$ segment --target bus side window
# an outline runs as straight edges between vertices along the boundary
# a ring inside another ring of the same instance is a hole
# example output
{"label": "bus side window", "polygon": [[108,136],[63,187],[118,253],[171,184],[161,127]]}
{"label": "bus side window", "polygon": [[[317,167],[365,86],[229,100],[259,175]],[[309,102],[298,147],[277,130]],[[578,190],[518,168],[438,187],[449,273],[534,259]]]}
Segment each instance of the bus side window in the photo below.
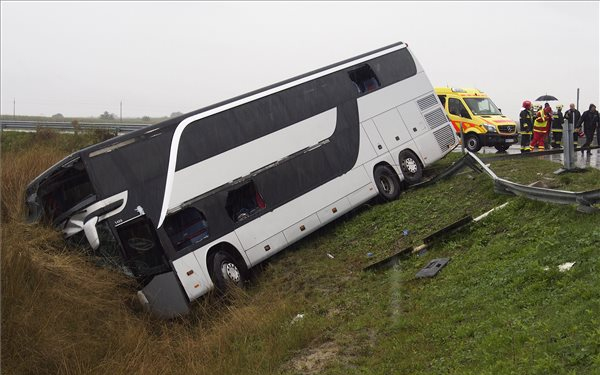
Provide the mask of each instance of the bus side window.
{"label": "bus side window", "polygon": [[238,188],[229,192],[226,201],[226,208],[227,212],[234,222],[244,221],[262,209],[266,208],[266,204],[260,194],[256,189],[254,182],[251,181]]}
{"label": "bus side window", "polygon": [[350,78],[354,83],[359,93],[363,93],[373,91],[381,87],[381,83],[374,72],[368,64],[364,64],[364,65],[357,69],[348,72]]}
{"label": "bus side window", "polygon": [[445,95],[438,95],[438,97],[441,103],[442,107],[444,107],[445,109],[446,97]]}
{"label": "bus side window", "polygon": [[165,260],[163,249],[158,239],[154,228],[150,221],[144,216],[143,216],[117,227],[118,234],[126,254],[126,264],[132,271],[135,276],[140,277],[156,274],[168,270],[169,268]]}
{"label": "bus side window", "polygon": [[188,207],[184,209],[167,216],[164,223],[164,227],[176,251],[179,251],[190,245],[200,242],[209,237],[208,223],[203,213],[193,207]]}

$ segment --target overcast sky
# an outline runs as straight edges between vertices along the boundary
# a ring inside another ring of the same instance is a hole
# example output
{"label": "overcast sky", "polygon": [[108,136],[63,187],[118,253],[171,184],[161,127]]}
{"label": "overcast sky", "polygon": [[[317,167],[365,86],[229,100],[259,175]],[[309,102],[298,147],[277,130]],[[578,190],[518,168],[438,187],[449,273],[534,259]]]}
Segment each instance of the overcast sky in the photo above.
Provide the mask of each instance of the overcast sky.
{"label": "overcast sky", "polygon": [[565,104],[576,101],[576,88],[581,88],[580,109],[599,102],[599,2],[414,2],[164,2],[3,2],[1,9],[1,114],[12,114],[14,99],[18,115],[97,116],[106,110],[119,115],[119,102],[123,101],[123,117],[164,116],[176,111],[187,112],[398,41],[406,42],[422,65],[434,86],[476,87],[488,93],[505,114],[517,119],[521,102],[547,93],[556,96]]}

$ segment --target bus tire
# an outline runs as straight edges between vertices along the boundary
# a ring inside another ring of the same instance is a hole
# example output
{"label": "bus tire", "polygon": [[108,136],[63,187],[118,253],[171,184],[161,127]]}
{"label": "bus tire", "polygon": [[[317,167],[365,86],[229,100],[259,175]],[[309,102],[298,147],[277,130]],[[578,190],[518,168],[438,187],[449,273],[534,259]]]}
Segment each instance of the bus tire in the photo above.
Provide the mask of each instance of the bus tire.
{"label": "bus tire", "polygon": [[471,134],[465,136],[465,148],[469,151],[474,153],[478,152],[481,148],[482,147],[480,138],[479,138],[477,134]]}
{"label": "bus tire", "polygon": [[220,293],[224,293],[233,286],[238,287],[242,287],[247,280],[247,269],[244,263],[242,264],[227,252],[219,249],[211,258],[212,270],[212,276],[215,288]]}
{"label": "bus tire", "polygon": [[398,177],[394,170],[390,167],[385,165],[380,165],[375,168],[374,173],[374,177],[375,183],[379,192],[380,197],[385,201],[390,201],[394,200],[398,198],[400,194],[401,185]]}
{"label": "bus tire", "polygon": [[399,154],[399,158],[400,168],[404,176],[405,180],[408,184],[415,184],[421,181],[423,173],[423,167],[419,159],[412,151],[408,150],[404,150]]}

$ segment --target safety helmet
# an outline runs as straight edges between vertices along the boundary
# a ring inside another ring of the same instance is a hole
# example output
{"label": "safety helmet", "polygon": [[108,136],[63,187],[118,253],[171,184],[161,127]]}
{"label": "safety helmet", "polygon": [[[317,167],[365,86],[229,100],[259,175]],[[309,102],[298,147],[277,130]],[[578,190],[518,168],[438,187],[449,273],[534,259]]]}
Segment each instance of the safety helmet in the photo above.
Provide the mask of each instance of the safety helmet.
{"label": "safety helmet", "polygon": [[524,102],[523,100],[522,107],[526,109],[530,109],[531,107],[531,102],[529,100],[525,100]]}
{"label": "safety helmet", "polygon": [[541,109],[541,105],[537,104],[534,104],[533,106],[533,110],[537,112],[538,111]]}
{"label": "safety helmet", "polygon": [[562,110],[563,106],[562,104],[557,104],[556,106],[557,110]]}

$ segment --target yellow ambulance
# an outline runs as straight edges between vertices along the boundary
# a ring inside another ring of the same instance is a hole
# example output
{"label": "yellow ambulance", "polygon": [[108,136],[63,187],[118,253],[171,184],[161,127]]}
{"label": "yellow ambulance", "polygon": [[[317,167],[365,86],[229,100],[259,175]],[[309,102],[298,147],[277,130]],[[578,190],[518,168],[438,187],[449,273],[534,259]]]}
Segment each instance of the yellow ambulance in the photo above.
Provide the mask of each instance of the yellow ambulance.
{"label": "yellow ambulance", "polygon": [[456,132],[460,137],[460,126],[463,130],[465,146],[469,151],[476,152],[480,150],[482,146],[493,146],[499,151],[505,151],[513,144],[518,143],[517,125],[500,111],[489,97],[483,92],[477,89],[461,88],[438,87],[434,89]]}

